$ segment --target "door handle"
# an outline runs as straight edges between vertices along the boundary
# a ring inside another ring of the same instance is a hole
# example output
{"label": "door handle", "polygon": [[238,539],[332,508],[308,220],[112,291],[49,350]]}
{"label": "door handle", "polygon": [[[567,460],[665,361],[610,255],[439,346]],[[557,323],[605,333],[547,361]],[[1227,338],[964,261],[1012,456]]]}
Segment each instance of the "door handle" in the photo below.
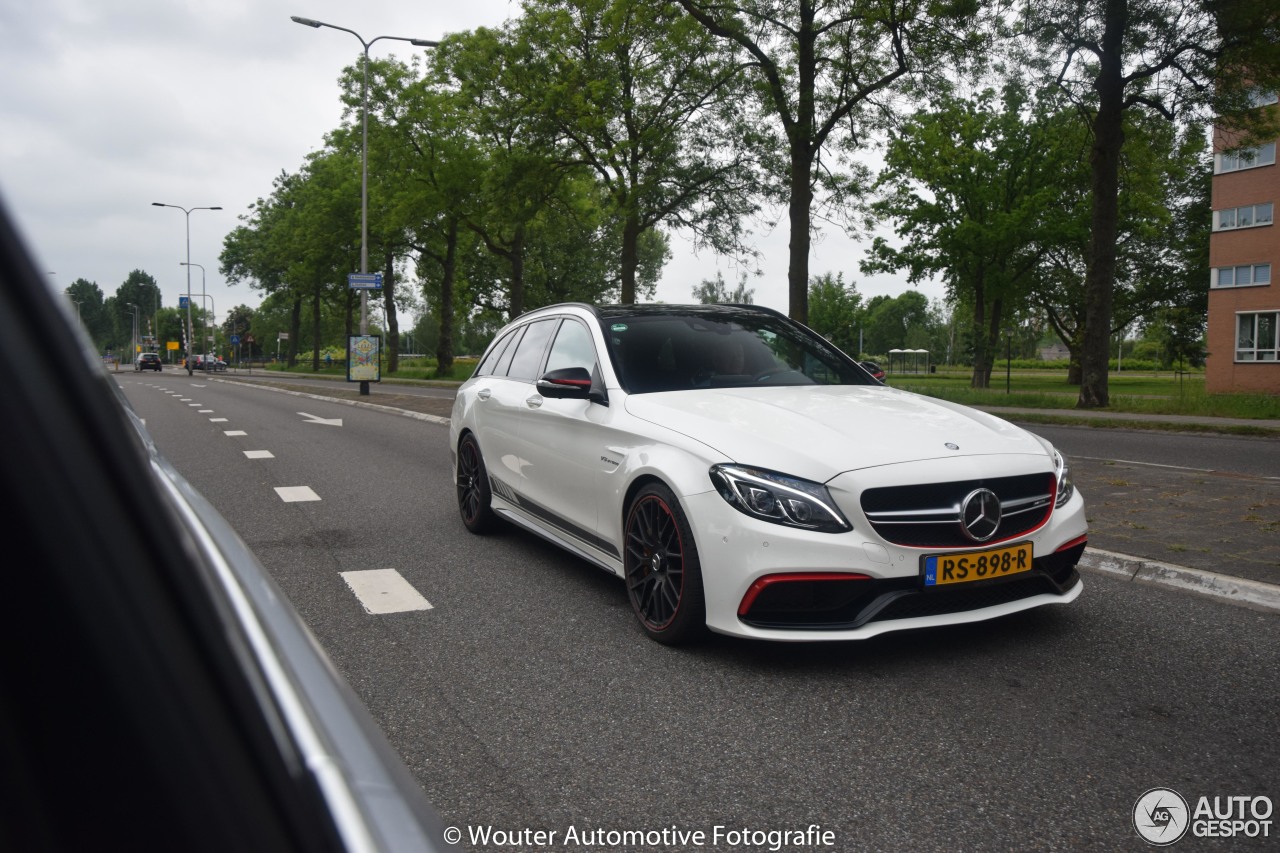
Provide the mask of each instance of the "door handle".
{"label": "door handle", "polygon": [[535,409],[540,408],[543,403],[544,399],[541,395],[535,395],[526,399],[525,403],[527,407]]}
{"label": "door handle", "polygon": [[491,396],[491,389],[485,388],[478,391],[477,394],[478,399],[482,400],[488,400]]}

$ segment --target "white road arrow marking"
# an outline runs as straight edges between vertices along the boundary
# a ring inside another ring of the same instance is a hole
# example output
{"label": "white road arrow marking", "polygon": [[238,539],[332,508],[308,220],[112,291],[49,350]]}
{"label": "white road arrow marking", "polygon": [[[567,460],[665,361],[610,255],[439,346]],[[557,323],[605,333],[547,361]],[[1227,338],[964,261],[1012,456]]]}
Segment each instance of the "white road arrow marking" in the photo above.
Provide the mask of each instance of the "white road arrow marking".
{"label": "white road arrow marking", "polygon": [[297,412],[300,416],[307,418],[309,423],[324,425],[336,426],[340,427],[344,424],[341,418],[335,419],[326,419],[302,412]]}

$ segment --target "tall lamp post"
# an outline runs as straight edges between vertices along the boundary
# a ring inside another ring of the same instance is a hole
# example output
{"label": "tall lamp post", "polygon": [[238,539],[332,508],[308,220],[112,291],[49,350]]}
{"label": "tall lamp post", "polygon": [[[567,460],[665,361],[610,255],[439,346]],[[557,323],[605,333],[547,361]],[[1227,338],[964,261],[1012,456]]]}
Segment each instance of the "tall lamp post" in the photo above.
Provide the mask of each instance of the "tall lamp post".
{"label": "tall lamp post", "polygon": [[197,207],[187,208],[166,203],[152,202],[153,206],[174,208],[183,211],[186,217],[187,296],[188,300],[187,325],[187,337],[188,343],[187,364],[188,374],[192,375],[194,369],[192,356],[193,354],[190,350],[194,332],[192,320],[191,305],[190,254],[190,212],[197,210],[222,210],[220,206]]}
{"label": "tall lamp post", "polygon": [[194,263],[189,262],[180,262],[180,266],[184,266],[188,268],[188,276],[190,267],[195,267],[201,269],[202,287],[202,336],[200,349],[203,351],[207,343],[208,333],[208,315],[204,313],[206,305],[206,300],[211,299],[206,294],[205,268],[200,264]]}
{"label": "tall lamp post", "polygon": [[130,363],[135,362],[137,358],[138,344],[138,335],[139,311],[137,304],[132,303],[125,303],[130,307],[132,316],[132,336],[130,356]]}
{"label": "tall lamp post", "polygon": [[[367,219],[368,193],[368,147],[367,128],[368,106],[367,102],[369,49],[372,44],[382,39],[405,41],[420,47],[437,47],[439,43],[431,40],[391,36],[378,36],[366,42],[355,30],[299,16],[290,16],[293,22],[315,28],[325,27],[349,33],[359,40],[363,48],[362,75],[362,149],[361,153],[362,169],[361,200],[361,257],[360,274],[368,274]],[[361,289],[361,306],[360,335],[368,334],[367,315],[367,289]],[[370,394],[368,381],[361,380],[359,394],[366,395]]]}

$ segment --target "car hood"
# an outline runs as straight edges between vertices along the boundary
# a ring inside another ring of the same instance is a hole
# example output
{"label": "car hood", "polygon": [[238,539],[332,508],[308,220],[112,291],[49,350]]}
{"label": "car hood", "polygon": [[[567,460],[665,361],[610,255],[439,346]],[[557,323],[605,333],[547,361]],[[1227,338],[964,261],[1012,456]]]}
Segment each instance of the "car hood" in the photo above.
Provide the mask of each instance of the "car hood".
{"label": "car hood", "polygon": [[937,458],[1001,454],[1031,454],[1043,457],[1049,452],[1042,441],[1021,428],[978,410],[881,386],[791,386],[779,387],[704,389],[628,396],[624,406],[633,416],[679,433],[708,446],[736,462],[761,466],[822,483],[845,471]]}

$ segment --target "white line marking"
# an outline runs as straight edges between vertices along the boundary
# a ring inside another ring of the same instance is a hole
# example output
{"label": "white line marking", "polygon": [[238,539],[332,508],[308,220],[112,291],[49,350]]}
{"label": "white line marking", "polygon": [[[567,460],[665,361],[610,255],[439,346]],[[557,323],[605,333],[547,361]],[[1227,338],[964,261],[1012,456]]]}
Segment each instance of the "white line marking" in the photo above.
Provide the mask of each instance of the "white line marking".
{"label": "white line marking", "polygon": [[253,459],[265,459],[274,458],[274,455],[270,451],[264,450],[250,450],[248,451],[244,451],[244,455],[248,458]]}
{"label": "white line marking", "polygon": [[307,418],[309,423],[324,425],[336,426],[340,427],[344,424],[341,418],[335,419],[326,419],[303,412],[297,412],[300,416]]}
{"label": "white line marking", "polygon": [[224,431],[224,435],[231,437],[236,437],[247,436],[247,432],[242,430],[231,430],[227,431]]}
{"label": "white line marking", "polygon": [[228,418],[209,418],[210,422],[215,423],[224,423],[228,421]]}
{"label": "white line marking", "polygon": [[1280,480],[1280,477],[1275,477],[1262,475],[1242,474],[1235,472],[1212,469],[1128,460],[1080,456],[1071,457],[1090,461],[1113,462],[1117,464],[1123,464],[1199,473],[1223,474],[1229,476],[1236,476],[1249,479],[1274,480]]}
{"label": "white line marking", "polygon": [[197,408],[203,405],[204,404],[196,403],[188,403],[189,407]]}
{"label": "white line marking", "polygon": [[431,604],[394,569],[345,572],[340,574],[369,614],[380,614],[433,609]]}
{"label": "white line marking", "polygon": [[200,409],[198,413],[207,414],[211,414],[215,410],[209,409]]}
{"label": "white line marking", "polygon": [[309,487],[305,486],[298,486],[296,487],[276,487],[275,490],[281,499],[286,502],[318,501],[322,499]]}
{"label": "white line marking", "polygon": [[1113,462],[1120,464],[1127,464],[1170,469],[1207,473],[1214,473],[1214,469],[1209,469],[1145,462],[1129,460],[1115,459],[1081,456],[1076,456],[1075,458],[1092,461]]}

